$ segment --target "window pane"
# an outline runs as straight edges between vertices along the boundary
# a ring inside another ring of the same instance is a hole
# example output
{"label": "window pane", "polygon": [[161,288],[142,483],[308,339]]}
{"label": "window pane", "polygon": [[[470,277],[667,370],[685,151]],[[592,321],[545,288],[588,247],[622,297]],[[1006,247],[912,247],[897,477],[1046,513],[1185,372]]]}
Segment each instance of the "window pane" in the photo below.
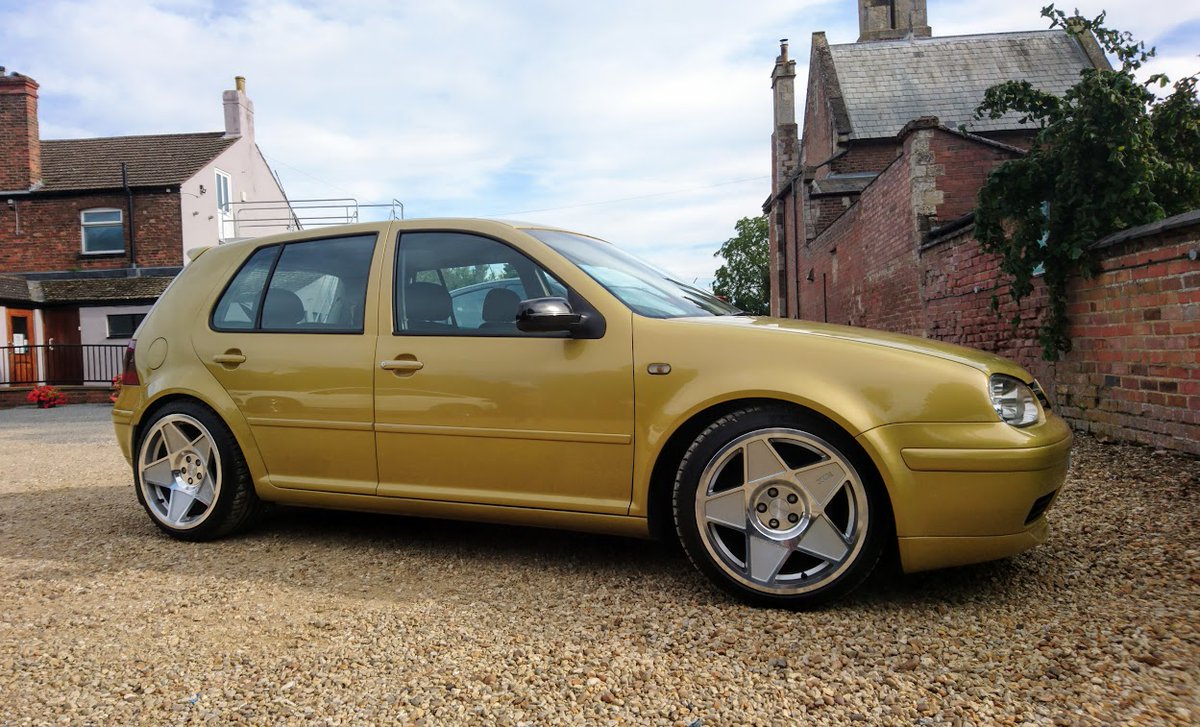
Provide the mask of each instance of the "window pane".
{"label": "window pane", "polygon": [[218,172],[216,175],[216,191],[218,208],[222,210],[226,210],[230,202],[230,181],[227,175]]}
{"label": "window pane", "polygon": [[262,329],[267,330],[293,330],[309,332],[362,332],[367,284],[375,242],[373,235],[288,244],[285,248],[269,284],[262,315]]}
{"label": "window pane", "polygon": [[95,210],[82,212],[84,224],[105,223],[121,223],[121,212],[118,210]]}
{"label": "window pane", "polygon": [[262,291],[272,264],[280,249],[280,246],[269,246],[256,251],[243,266],[226,289],[214,310],[212,317],[212,326],[219,330],[240,330],[254,328]]}
{"label": "window pane", "polygon": [[528,230],[529,234],[540,240],[567,258],[635,312],[646,317],[663,318],[694,316],[733,315],[740,313],[737,308],[724,302],[707,292],[673,279],[658,269],[607,243],[570,233],[547,230]]}
{"label": "window pane", "polygon": [[84,247],[84,252],[90,253],[111,252],[122,252],[124,248],[124,231],[122,225],[106,226],[87,226],[83,227]]}
{"label": "window pane", "polygon": [[498,241],[473,235],[457,233],[411,233],[402,235],[396,265],[397,288],[393,300],[396,332],[466,335],[524,335],[516,328],[515,319],[519,300],[551,294],[547,282],[554,279],[520,252]]}
{"label": "window pane", "polygon": [[112,339],[117,338],[131,338],[137,327],[145,317],[145,314],[139,313],[131,313],[127,314],[112,314],[107,316],[108,332],[108,338]]}

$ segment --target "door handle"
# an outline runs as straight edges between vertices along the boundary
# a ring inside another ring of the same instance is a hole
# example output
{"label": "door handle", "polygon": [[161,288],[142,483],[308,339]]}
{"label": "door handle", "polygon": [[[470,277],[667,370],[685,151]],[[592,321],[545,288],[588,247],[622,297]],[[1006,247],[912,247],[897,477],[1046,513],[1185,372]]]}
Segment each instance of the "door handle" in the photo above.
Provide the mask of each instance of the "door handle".
{"label": "door handle", "polygon": [[216,363],[227,366],[235,366],[239,365],[247,360],[245,355],[232,351],[213,356],[212,360]]}
{"label": "door handle", "polygon": [[422,369],[424,365],[422,362],[411,359],[398,359],[396,360],[390,360],[380,361],[379,365],[381,369],[393,371],[414,372]]}

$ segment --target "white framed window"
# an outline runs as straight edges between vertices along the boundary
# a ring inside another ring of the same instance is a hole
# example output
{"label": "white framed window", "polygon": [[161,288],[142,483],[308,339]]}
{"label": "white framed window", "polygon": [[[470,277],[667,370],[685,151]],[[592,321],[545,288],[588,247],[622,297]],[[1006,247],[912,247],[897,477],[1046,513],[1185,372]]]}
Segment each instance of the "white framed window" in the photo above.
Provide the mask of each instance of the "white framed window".
{"label": "white framed window", "polygon": [[81,210],[82,253],[87,254],[108,254],[124,252],[125,235],[122,220],[122,210],[113,208]]}
{"label": "white framed window", "polygon": [[219,170],[215,170],[215,187],[218,218],[218,235],[220,240],[224,240],[232,235],[231,222],[233,218],[231,206],[231,175]]}

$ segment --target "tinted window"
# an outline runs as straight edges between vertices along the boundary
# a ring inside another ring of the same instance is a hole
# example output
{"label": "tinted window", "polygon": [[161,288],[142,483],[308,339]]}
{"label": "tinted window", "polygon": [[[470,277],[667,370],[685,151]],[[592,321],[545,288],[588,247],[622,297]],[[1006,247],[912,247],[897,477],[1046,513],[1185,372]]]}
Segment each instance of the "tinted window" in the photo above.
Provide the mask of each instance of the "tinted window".
{"label": "tinted window", "polygon": [[223,330],[258,330],[280,332],[362,332],[366,299],[366,289],[375,242],[373,235],[293,243],[260,249],[244,265],[230,284],[214,310],[212,327]]}
{"label": "tinted window", "polygon": [[108,338],[113,339],[124,339],[131,338],[137,327],[147,315],[143,313],[129,313],[125,314],[113,314],[107,315]]}
{"label": "tinted window", "polygon": [[281,248],[277,245],[260,249],[253,254],[229,284],[214,310],[212,317],[212,327],[222,330],[249,330],[255,327],[263,290],[272,266]]}
{"label": "tinted window", "polygon": [[375,235],[289,244],[285,247],[271,278],[263,306],[260,325],[263,330],[274,330],[361,332],[363,327],[366,288],[374,246]]}
{"label": "tinted window", "polygon": [[522,335],[515,323],[517,305],[521,300],[552,295],[566,296],[566,288],[543,269],[515,249],[492,239],[461,233],[408,233],[401,236],[396,263],[396,289],[394,295],[395,331],[423,334],[480,335]]}

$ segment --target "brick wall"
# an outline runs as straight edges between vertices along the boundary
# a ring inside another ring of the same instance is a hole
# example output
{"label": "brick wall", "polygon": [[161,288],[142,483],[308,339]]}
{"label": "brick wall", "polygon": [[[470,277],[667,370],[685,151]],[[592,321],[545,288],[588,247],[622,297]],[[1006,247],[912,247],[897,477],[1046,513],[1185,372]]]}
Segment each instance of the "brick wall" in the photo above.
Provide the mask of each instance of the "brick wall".
{"label": "brick wall", "polygon": [[[1048,300],[1040,279],[1019,306],[1011,301],[997,256],[984,253],[968,226],[930,241],[929,229],[972,211],[974,195],[990,170],[1014,153],[916,121],[904,132],[903,154],[864,190],[858,201],[799,253],[800,317],[925,336],[998,353],[1019,362],[1040,379],[1061,415],[1078,429],[1113,438],[1200,454],[1200,260],[1200,211],[1098,242],[1099,274],[1072,282],[1068,312],[1074,349],[1056,364],[1043,361],[1036,331]],[[1010,320],[1019,312],[1022,320],[1015,327]]]}
{"label": "brick wall", "polygon": [[831,171],[837,173],[877,172],[890,164],[901,151],[901,145],[896,139],[886,139],[857,143],[847,149],[847,153],[834,160],[830,166]]}
{"label": "brick wall", "polygon": [[0,127],[3,131],[0,135],[0,190],[26,190],[41,179],[40,142],[37,112],[38,84],[30,78],[14,74],[6,76],[0,67]]}
{"label": "brick wall", "polygon": [[[1040,282],[1020,307],[1024,321],[1014,329],[1008,322],[1017,308],[1008,298],[1006,286],[999,286],[998,258],[985,253],[968,233],[923,251],[921,262],[929,336],[995,352],[1016,360],[1033,372],[1048,390],[1058,412],[1077,429],[1112,438],[1200,454],[1200,262],[1188,257],[1200,251],[1200,214],[1195,220],[1173,231],[1138,230],[1130,239],[1098,249],[1100,272],[1092,278],[1074,280],[1070,288],[1068,312],[1073,350],[1056,363],[1043,361],[1036,335],[1037,320],[1046,305],[1046,293]],[[1003,301],[998,314],[990,311],[993,292]]]}
{"label": "brick wall", "polygon": [[[7,272],[37,272],[123,268],[129,266],[128,242],[126,237],[126,252],[114,255],[82,255],[81,211],[94,208],[120,208],[124,221],[127,201],[124,192],[108,193],[88,193],[71,196],[35,196],[15,198],[16,209],[0,208],[0,270]],[[182,230],[180,222],[180,199],[178,194],[136,191],[134,197],[134,212],[137,264],[143,267],[166,267],[182,265]],[[21,228],[17,232],[18,215]]]}
{"label": "brick wall", "polygon": [[[913,184],[911,166],[897,160],[879,174],[858,199],[800,252],[797,269],[801,282],[801,317],[843,324],[859,325],[918,334],[923,331],[920,303],[915,293],[918,287],[917,250],[911,203]],[[812,270],[812,281],[806,281],[808,270]]]}
{"label": "brick wall", "polygon": [[[81,386],[58,386],[57,388],[67,396],[67,405],[86,403],[96,404],[101,403],[110,403],[110,388],[106,386],[85,387]],[[26,398],[32,387],[18,387],[8,388],[0,388],[0,409],[23,407],[36,408],[35,404],[29,403]]]}

